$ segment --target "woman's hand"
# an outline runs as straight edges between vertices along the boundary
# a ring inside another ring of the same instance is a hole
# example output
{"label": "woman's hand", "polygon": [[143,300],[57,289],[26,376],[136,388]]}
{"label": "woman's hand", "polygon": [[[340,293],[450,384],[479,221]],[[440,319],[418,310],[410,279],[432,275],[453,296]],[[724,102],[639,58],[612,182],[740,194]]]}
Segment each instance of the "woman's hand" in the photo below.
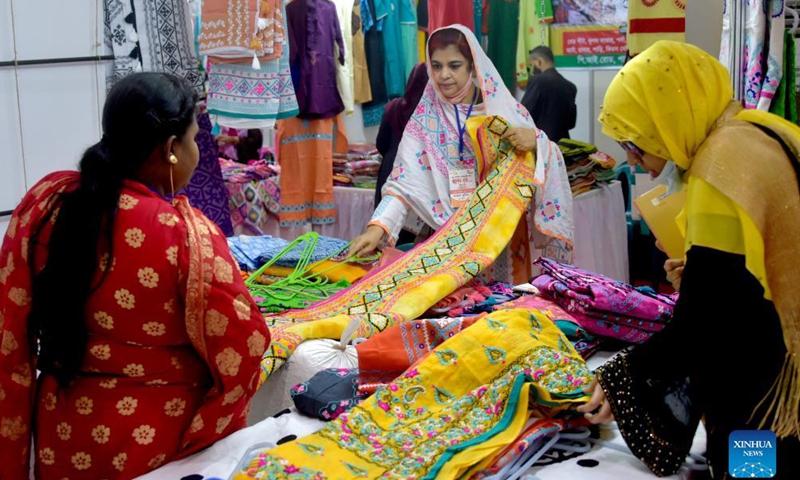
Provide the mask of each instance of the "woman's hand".
{"label": "woman's hand", "polygon": [[666,273],[667,280],[671,283],[673,287],[676,291],[680,291],[682,276],[684,268],[684,259],[668,259],[664,265],[664,269]]}
{"label": "woman's hand", "polygon": [[537,137],[538,133],[536,129],[522,128],[509,128],[502,137],[509,140],[516,150],[525,151],[529,151],[535,154],[537,145]]}
{"label": "woman's hand", "polygon": [[385,233],[383,229],[376,225],[370,225],[363,234],[354,239],[349,250],[349,255],[359,257],[367,256],[375,251],[383,238]]}
{"label": "woman's hand", "polygon": [[[584,413],[585,418],[592,424],[607,424],[614,421],[614,417],[609,403],[607,402],[605,393],[598,381],[596,377],[589,386],[584,387],[583,391],[586,393],[592,393],[592,397],[589,402],[577,408],[579,412]],[[598,413],[591,413],[599,408]]]}

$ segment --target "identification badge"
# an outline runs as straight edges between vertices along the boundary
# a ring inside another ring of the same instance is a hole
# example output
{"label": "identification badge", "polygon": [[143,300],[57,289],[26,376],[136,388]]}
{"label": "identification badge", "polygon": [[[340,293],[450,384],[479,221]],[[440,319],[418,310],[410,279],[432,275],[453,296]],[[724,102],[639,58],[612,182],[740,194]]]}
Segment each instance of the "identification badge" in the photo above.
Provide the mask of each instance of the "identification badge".
{"label": "identification badge", "polygon": [[476,176],[474,169],[468,168],[454,168],[449,170],[449,180],[451,203],[453,208],[456,209],[466,203],[469,198],[477,187]]}

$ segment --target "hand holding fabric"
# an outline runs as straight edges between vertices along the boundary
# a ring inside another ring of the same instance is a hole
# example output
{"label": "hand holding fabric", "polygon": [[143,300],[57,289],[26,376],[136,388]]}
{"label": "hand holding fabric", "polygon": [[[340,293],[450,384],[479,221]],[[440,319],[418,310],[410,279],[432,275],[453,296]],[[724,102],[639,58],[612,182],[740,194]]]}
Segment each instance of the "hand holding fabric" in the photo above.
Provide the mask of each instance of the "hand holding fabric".
{"label": "hand holding fabric", "polygon": [[521,151],[529,151],[535,154],[538,140],[538,133],[536,129],[526,128],[509,128],[501,138],[507,139],[511,142],[515,149]]}
{"label": "hand holding fabric", "polygon": [[[595,377],[591,384],[583,388],[584,393],[592,393],[592,397],[589,402],[577,408],[579,412],[584,413],[585,418],[592,424],[607,424],[614,421],[614,416],[611,410],[611,406],[606,400],[606,395],[602,387]],[[599,408],[598,413],[591,413]]]}
{"label": "hand holding fabric", "polygon": [[382,227],[375,225],[369,225],[365,232],[354,239],[349,250],[349,255],[362,256],[373,253],[378,247],[385,233]]}

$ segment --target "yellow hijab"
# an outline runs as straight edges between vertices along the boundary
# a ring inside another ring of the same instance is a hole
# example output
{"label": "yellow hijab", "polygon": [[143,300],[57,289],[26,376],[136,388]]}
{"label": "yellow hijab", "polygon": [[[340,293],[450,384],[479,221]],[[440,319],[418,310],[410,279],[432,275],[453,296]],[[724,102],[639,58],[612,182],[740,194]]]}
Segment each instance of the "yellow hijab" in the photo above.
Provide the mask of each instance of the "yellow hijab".
{"label": "yellow hijab", "polygon": [[[607,91],[599,120],[606,135],[617,141],[631,142],[646,152],[673,161],[688,172],[689,190],[685,213],[688,224],[686,248],[697,245],[745,256],[747,268],[765,288],[765,298],[773,301],[780,317],[787,351],[785,366],[765,401],[769,402],[761,427],[771,413],[775,415],[772,427],[779,436],[800,436],[800,296],[795,293],[800,280],[800,258],[795,252],[795,242],[800,236],[800,197],[794,168],[800,151],[800,127],[767,112],[743,109],[732,100],[732,89],[728,71],[716,59],[693,45],[661,40],[630,61],[613,80]],[[764,134],[760,127],[773,133],[773,137]]]}

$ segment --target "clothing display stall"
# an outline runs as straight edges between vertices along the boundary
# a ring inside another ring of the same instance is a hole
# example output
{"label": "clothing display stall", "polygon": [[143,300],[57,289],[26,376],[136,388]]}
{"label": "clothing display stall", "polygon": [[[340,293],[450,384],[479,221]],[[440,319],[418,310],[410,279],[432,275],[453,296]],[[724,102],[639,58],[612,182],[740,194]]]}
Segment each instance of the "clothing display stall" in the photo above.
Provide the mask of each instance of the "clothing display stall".
{"label": "clothing display stall", "polygon": [[[46,264],[53,245],[39,241],[37,225],[49,236],[64,235],[54,195],[84,200],[102,189],[80,183],[95,172],[82,161],[81,172],[52,174],[28,194],[12,217],[0,257],[0,349],[0,472],[44,472],[46,479],[137,478],[142,480],[384,478],[507,480],[652,479],[651,470],[631,452],[615,424],[597,427],[577,409],[591,401],[595,370],[672,326],[679,295],[630,284],[626,185],[617,180],[616,159],[579,140],[552,141],[514,94],[541,70],[530,67],[531,49],[550,44],[551,23],[564,16],[565,1],[547,0],[103,0],[102,19],[110,63],[106,80],[110,99],[140,71],[166,73],[183,79],[182,116],[159,106],[139,113],[157,144],[135,172],[101,172],[124,185],[116,192],[101,192],[108,205],[84,230],[97,229],[114,241],[106,254],[83,253],[101,283],[86,296],[87,330],[69,341],[87,358],[70,382],[62,382],[58,355],[52,367],[24,339],[55,341],[46,326],[30,323],[41,303],[40,283],[56,268]],[[639,54],[657,34],[682,37],[686,2],[630,2],[629,50]],[[773,62],[764,62],[753,107],[766,103],[796,119],[793,83],[781,83]],[[765,16],[757,25],[772,52],[794,69],[792,32]],[[112,148],[105,110],[100,141],[91,151],[108,171],[115,161],[133,161]],[[705,468],[706,430],[699,428],[691,453],[672,480]],[[382,126],[378,137],[346,130],[345,117],[353,115],[366,126]],[[770,21],[781,27],[780,43],[766,31]],[[372,234],[375,242],[360,250],[358,242]],[[103,218],[113,219],[115,228],[99,229]],[[169,179],[149,179],[169,167]],[[14,418],[2,411],[14,401]],[[444,67],[454,80],[442,81]]]}

